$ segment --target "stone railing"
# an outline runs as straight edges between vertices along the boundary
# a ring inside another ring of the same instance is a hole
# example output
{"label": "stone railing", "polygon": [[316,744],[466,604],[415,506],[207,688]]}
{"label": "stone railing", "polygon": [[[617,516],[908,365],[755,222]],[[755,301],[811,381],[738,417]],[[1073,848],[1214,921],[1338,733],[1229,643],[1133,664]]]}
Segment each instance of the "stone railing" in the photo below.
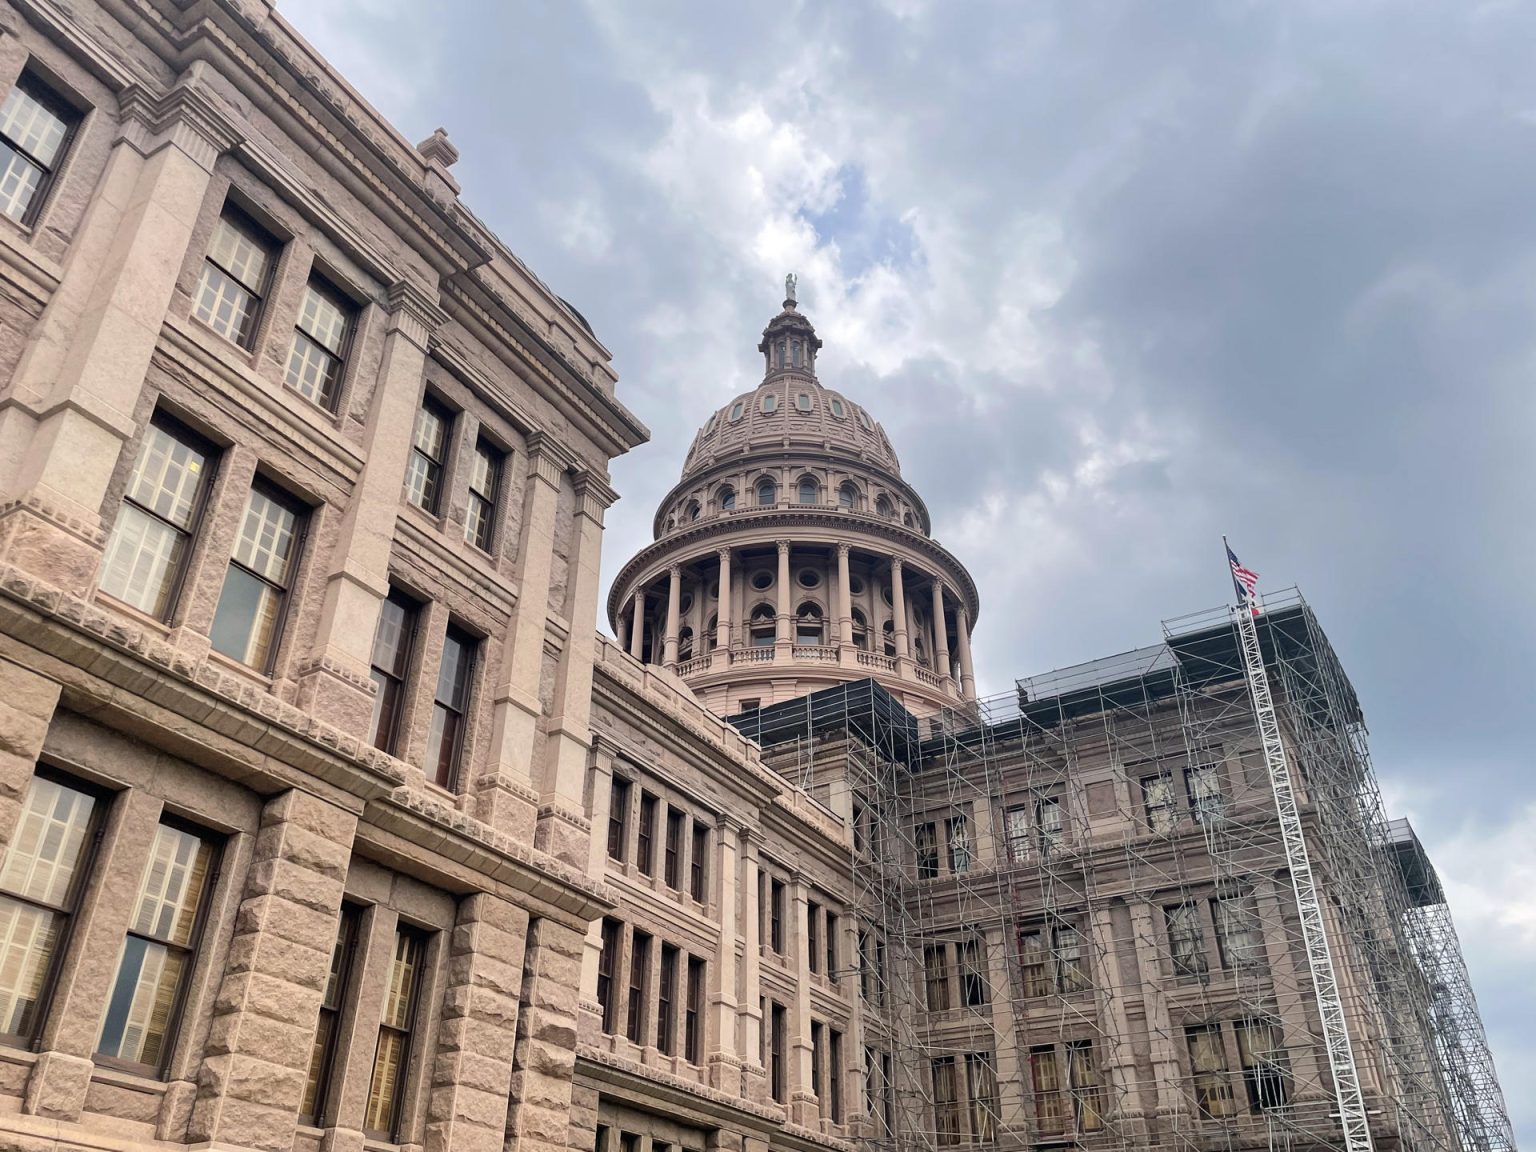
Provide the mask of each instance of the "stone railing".
{"label": "stone railing", "polygon": [[920,682],[939,689],[945,685],[945,679],[932,670],[918,666],[914,669]]}
{"label": "stone railing", "polygon": [[837,646],[812,645],[795,645],[792,650],[793,659],[800,660],[836,663],[838,658],[838,650]]}
{"label": "stone railing", "polygon": [[734,648],[731,650],[732,664],[743,663],[769,663],[773,661],[776,649],[772,646],[747,646]]}
{"label": "stone railing", "polygon": [[897,669],[895,658],[876,653],[860,651],[856,655],[860,665],[893,672]]}
{"label": "stone railing", "polygon": [[708,669],[711,663],[711,656],[707,654],[692,658],[679,664],[676,669],[676,675],[681,678],[685,678]]}

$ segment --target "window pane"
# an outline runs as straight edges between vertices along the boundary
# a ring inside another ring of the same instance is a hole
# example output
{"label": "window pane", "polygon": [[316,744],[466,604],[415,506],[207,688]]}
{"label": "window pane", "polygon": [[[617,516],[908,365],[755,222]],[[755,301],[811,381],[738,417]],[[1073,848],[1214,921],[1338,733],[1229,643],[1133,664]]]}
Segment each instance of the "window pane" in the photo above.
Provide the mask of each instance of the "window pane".
{"label": "window pane", "polygon": [[24,220],[43,179],[43,170],[26,159],[7,144],[0,142],[0,210],[17,222]]}
{"label": "window pane", "polygon": [[251,492],[241,532],[234,551],[234,559],[271,582],[281,585],[287,585],[296,542],[299,517],[298,512],[257,488]]}
{"label": "window pane", "polygon": [[194,312],[196,318],[223,336],[238,343],[244,343],[255,316],[256,297],[227,273],[211,262],[204,262]]}
{"label": "window pane", "polygon": [[186,953],[169,949],[161,944],[130,935],[125,939],[117,977],[109,1001],[99,1048],[100,1054],[124,1060],[153,1065],[159,1064],[163,1054],[167,1031],[184,968]]}
{"label": "window pane", "polygon": [[18,85],[12,88],[0,110],[0,136],[40,165],[51,166],[57,157],[67,130],[67,123]]}
{"label": "window pane", "polygon": [[380,1031],[364,1123],[365,1130],[387,1134],[393,1127],[395,1106],[399,1090],[407,1038],[404,1034],[390,1031]]}
{"label": "window pane", "polygon": [[26,1037],[30,1037],[36,1024],[35,1013],[63,919],[59,914],[31,906],[0,895],[0,1032]]}
{"label": "window pane", "polygon": [[96,798],[50,779],[34,776],[29,787],[20,820],[0,871],[0,889],[40,903],[62,906],[66,903],[86,842]]}
{"label": "window pane", "polygon": [[152,423],[148,428],[125,495],[135,503],[182,530],[190,527],[200,489],[207,470],[207,455],[160,425]]}
{"label": "window pane", "polygon": [[406,672],[411,624],[414,613],[411,606],[392,596],[384,601],[381,608],[372,657],[372,664],[394,676],[403,676]]}
{"label": "window pane", "polygon": [[184,947],[190,944],[203,891],[208,879],[213,852],[211,844],[195,834],[162,824],[158,828],[140,890],[130,931]]}
{"label": "window pane", "polygon": [[227,216],[221,216],[215,229],[207,258],[251,293],[259,293],[263,286],[271,256],[266,246],[247,225],[233,221]]}
{"label": "window pane", "polygon": [[447,633],[440,665],[436,699],[448,707],[462,711],[466,703],[476,641],[466,635],[450,628]]}
{"label": "window pane", "polygon": [[340,361],[302,331],[296,330],[285,380],[287,386],[314,403],[328,409],[334,406],[336,383],[339,376]]}
{"label": "window pane", "polygon": [[272,641],[275,636],[283,602],[281,593],[238,566],[231,565],[228,570],[210,635],[212,647],[219,652],[254,668],[266,668]]}
{"label": "window pane", "polygon": [[416,980],[424,954],[424,939],[413,932],[399,932],[396,939],[395,953],[383,1014],[383,1026],[404,1030],[410,1028]]}
{"label": "window pane", "polygon": [[307,285],[298,321],[297,327],[325,350],[335,356],[340,356],[346,337],[348,326],[348,315],[339,304],[312,284]]}

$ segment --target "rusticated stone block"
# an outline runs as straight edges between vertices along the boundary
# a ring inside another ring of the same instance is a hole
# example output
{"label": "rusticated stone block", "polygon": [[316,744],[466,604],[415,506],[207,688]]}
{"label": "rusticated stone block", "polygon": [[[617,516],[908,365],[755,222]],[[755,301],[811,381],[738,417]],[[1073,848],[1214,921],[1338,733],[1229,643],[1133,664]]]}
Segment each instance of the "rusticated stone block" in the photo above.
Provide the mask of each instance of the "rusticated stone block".
{"label": "rusticated stone block", "polygon": [[94,1065],[91,1060],[56,1052],[43,1052],[38,1058],[28,1082],[23,1104],[23,1112],[49,1119],[72,1122],[79,1120],[86,1098]]}

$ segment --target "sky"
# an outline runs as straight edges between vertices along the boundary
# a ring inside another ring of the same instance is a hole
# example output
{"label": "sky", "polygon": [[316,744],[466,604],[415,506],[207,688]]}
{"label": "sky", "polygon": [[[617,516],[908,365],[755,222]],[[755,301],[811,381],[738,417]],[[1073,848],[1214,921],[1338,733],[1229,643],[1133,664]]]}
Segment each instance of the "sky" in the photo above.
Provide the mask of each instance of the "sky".
{"label": "sky", "polygon": [[820,378],[875,412],[932,512],[935,536],[970,568],[982,596],[974,648],[983,692],[1004,692],[1014,679],[1158,641],[1162,621],[1230,599],[1221,534],[1270,589],[1298,585],[1316,609],[1361,697],[1388,809],[1411,818],[1443,876],[1519,1137],[1536,1143],[1536,794],[1528,729],[1536,674],[1536,600],[1525,587],[1536,470],[1536,5],[1495,0],[1076,0],[986,3],[981,0],[643,0],[279,0],[283,14],[412,140],[443,126],[463,155],[453,170],[469,205],[550,285],[579,308],[614,354],[621,399],[651,428],[653,440],[612,466],[621,501],[607,515],[604,583],[642,544],[698,425],[762,374],[755,345],[791,270],[824,345]]}

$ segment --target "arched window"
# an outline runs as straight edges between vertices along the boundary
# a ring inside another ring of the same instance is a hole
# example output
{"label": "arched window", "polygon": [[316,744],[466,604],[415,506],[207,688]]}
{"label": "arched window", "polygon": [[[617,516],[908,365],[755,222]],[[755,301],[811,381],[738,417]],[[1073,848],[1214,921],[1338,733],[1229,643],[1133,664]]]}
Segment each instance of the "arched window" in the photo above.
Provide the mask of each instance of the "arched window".
{"label": "arched window", "polygon": [[834,396],[829,399],[829,405],[831,413],[835,419],[842,420],[845,416],[845,411],[843,403],[840,398]]}
{"label": "arched window", "polygon": [[736,495],[733,488],[726,486],[718,490],[717,495],[717,501],[719,508],[723,511],[734,510],[736,502]]}
{"label": "arched window", "polygon": [[694,634],[691,628],[684,628],[679,632],[678,649],[678,658],[680,662],[689,660],[693,657],[694,649]]}
{"label": "arched window", "polygon": [[805,392],[799,392],[796,397],[796,407],[799,411],[809,413],[812,409],[812,400],[810,394]]}
{"label": "arched window", "polygon": [[894,515],[894,507],[889,498],[882,494],[877,500],[876,505],[876,510],[879,515],[884,518],[892,518]]}
{"label": "arched window", "polygon": [[904,514],[903,518],[903,522],[906,527],[912,528],[916,525],[912,514],[909,512]]}
{"label": "arched window", "polygon": [[742,418],[744,411],[744,401],[737,401],[732,407],[730,411],[729,418],[730,422],[737,422]]}
{"label": "arched window", "polygon": [[838,503],[841,508],[851,510],[856,507],[858,499],[858,490],[851,482],[846,482],[839,487],[838,494]]}
{"label": "arched window", "polygon": [[772,606],[765,603],[754,608],[750,616],[749,625],[750,646],[757,647],[773,646],[776,638],[776,614]]}
{"label": "arched window", "polygon": [[792,362],[794,367],[800,367],[802,362],[802,346],[801,341],[797,340],[792,342]]}
{"label": "arched window", "polygon": [[698,520],[700,516],[700,506],[697,501],[690,501],[686,510],[686,519],[691,522]]}
{"label": "arched window", "polygon": [[761,507],[772,507],[777,501],[777,495],[776,486],[773,480],[765,477],[758,481],[756,487],[757,504]]}
{"label": "arched window", "polygon": [[868,629],[867,618],[861,610],[854,608],[851,613],[853,630],[853,642],[856,649],[867,650],[868,644]]}
{"label": "arched window", "polygon": [[888,657],[893,657],[897,654],[894,635],[894,623],[888,620],[882,625],[883,643],[883,654]]}
{"label": "arched window", "polygon": [[770,414],[776,411],[778,400],[776,394],[770,392],[763,395],[760,402],[760,409],[765,414]]}
{"label": "arched window", "polygon": [[824,643],[824,624],[821,608],[813,602],[805,602],[798,608],[796,621],[795,644],[806,646],[818,646]]}
{"label": "arched window", "polygon": [[779,367],[785,366],[786,362],[787,341],[781,339],[778,343],[777,348],[777,363]]}
{"label": "arched window", "polygon": [[798,483],[798,503],[803,504],[814,504],[819,503],[820,487],[816,479],[811,476],[803,476]]}
{"label": "arched window", "polygon": [[713,651],[717,648],[718,626],[718,615],[710,615],[705,628],[704,645],[705,651]]}

